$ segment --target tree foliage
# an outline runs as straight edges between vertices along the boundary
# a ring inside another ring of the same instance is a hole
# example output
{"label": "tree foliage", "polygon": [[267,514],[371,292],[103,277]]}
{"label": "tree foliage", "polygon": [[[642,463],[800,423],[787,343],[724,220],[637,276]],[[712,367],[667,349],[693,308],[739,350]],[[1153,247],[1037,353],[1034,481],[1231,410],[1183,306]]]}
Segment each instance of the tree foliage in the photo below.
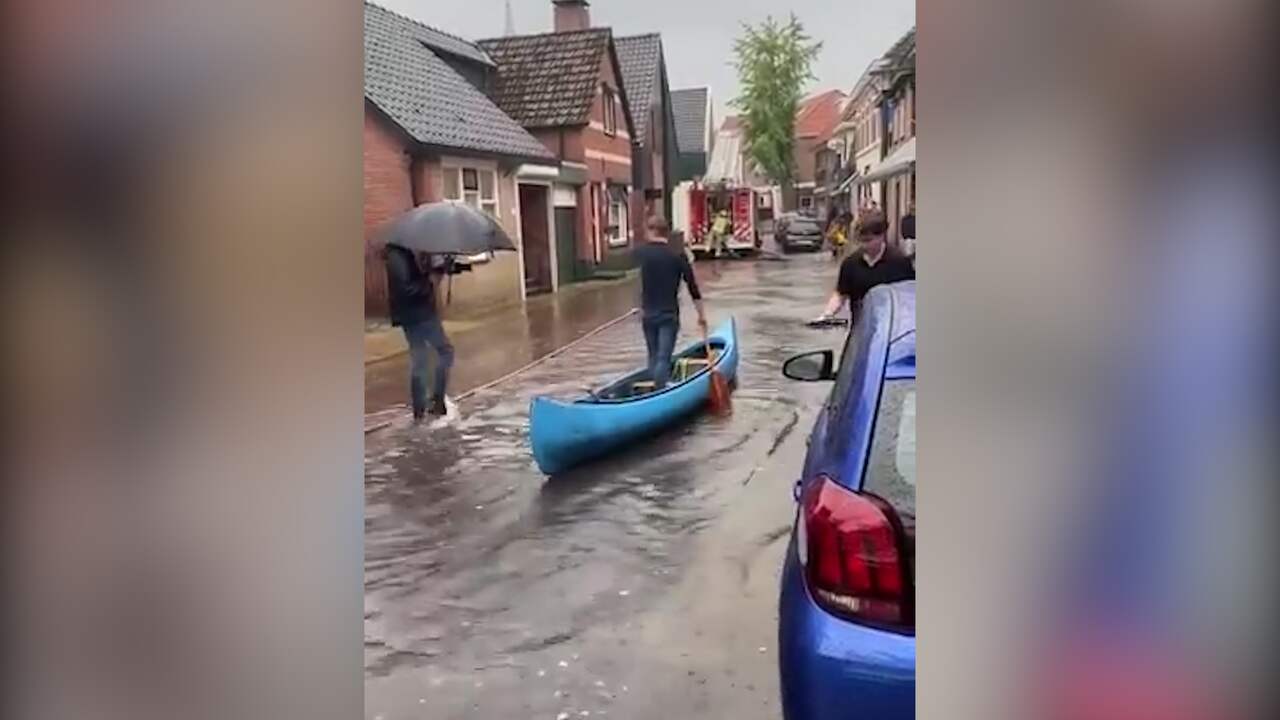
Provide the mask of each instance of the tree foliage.
{"label": "tree foliage", "polygon": [[739,75],[740,95],[731,103],[741,111],[744,144],[748,156],[771,181],[789,187],[794,175],[794,128],[796,112],[806,83],[813,78],[812,65],[822,47],[821,42],[812,42],[793,13],[784,25],[769,17],[758,26],[743,23],[743,33],[735,42],[736,67]]}

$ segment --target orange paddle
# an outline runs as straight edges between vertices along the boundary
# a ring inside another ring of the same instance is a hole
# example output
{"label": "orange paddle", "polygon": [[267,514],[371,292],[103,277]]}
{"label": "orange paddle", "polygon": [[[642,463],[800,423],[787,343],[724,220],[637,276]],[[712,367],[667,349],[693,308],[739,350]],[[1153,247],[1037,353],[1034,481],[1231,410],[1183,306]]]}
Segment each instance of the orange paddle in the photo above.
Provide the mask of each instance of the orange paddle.
{"label": "orange paddle", "polygon": [[714,368],[716,357],[709,342],[705,327],[703,327],[704,348],[707,354],[708,366],[710,370],[710,390],[708,404],[712,413],[719,415],[729,414],[732,410],[729,384],[723,375]]}

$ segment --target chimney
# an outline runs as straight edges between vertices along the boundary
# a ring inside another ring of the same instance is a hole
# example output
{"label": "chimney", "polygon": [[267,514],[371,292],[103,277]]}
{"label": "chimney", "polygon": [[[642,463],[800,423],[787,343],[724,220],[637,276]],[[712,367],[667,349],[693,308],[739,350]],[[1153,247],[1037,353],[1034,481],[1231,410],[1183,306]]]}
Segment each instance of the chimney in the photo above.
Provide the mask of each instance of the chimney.
{"label": "chimney", "polygon": [[554,19],[553,26],[555,32],[565,32],[588,29],[590,25],[589,3],[585,0],[552,0],[554,8]]}

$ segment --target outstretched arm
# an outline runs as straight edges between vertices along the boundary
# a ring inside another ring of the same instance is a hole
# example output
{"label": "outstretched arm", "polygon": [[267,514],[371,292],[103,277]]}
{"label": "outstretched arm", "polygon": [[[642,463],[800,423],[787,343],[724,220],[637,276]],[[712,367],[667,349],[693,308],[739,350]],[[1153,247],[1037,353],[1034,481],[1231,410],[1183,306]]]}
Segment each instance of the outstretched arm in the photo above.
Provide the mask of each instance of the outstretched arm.
{"label": "outstretched arm", "polygon": [[835,291],[831,296],[820,317],[825,318],[835,317],[844,307],[846,299],[839,291]]}

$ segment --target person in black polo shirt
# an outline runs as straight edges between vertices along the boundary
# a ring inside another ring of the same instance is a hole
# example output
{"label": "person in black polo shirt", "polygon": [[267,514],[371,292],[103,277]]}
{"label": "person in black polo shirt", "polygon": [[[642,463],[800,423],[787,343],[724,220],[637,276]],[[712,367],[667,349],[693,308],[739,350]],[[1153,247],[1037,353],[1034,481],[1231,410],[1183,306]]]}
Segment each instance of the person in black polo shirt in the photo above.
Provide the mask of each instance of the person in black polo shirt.
{"label": "person in black polo shirt", "polygon": [[641,271],[642,299],[642,323],[648,354],[648,363],[656,390],[665,387],[670,376],[674,347],[679,328],[679,313],[678,292],[682,281],[686,284],[697,312],[699,327],[706,333],[706,322],[701,293],[686,255],[669,244],[667,222],[655,216],[648,221],[649,241],[638,246],[634,252],[634,258]]}
{"label": "person in black polo shirt", "polygon": [[887,225],[883,213],[877,210],[870,210],[858,219],[855,233],[858,245],[857,250],[841,263],[836,289],[818,321],[833,319],[839,313],[847,301],[851,306],[851,312],[856,314],[857,306],[868,291],[877,285],[915,279],[915,269],[913,260],[888,247],[886,235]]}

